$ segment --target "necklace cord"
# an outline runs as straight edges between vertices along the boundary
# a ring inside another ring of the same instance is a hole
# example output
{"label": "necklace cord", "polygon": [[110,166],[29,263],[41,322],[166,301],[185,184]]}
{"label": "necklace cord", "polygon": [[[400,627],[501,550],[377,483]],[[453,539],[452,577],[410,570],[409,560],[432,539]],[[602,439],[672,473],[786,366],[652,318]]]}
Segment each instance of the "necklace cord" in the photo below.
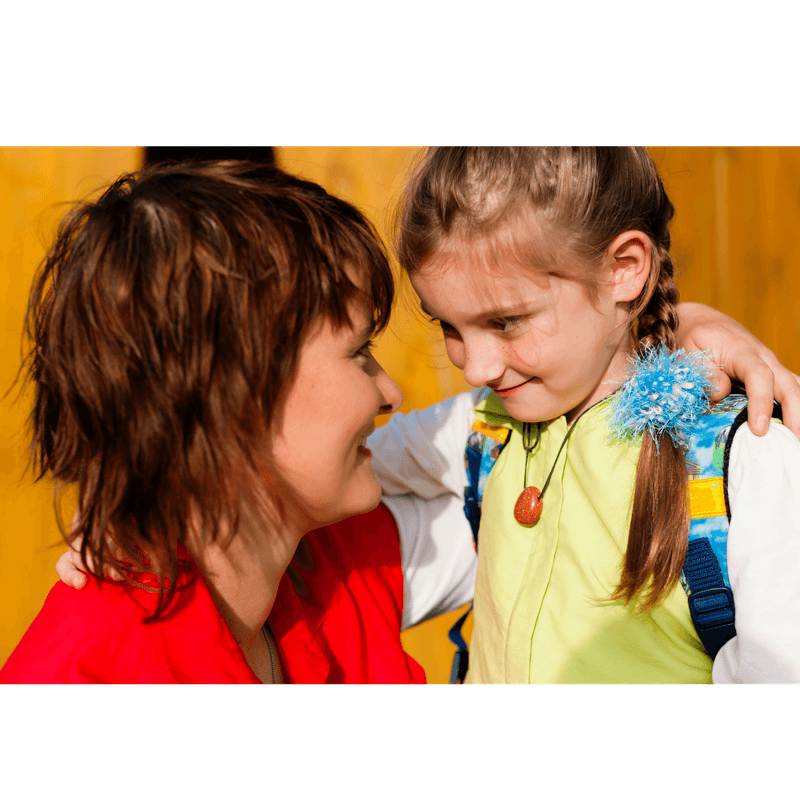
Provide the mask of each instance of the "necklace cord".
{"label": "necklace cord", "polygon": [[267,627],[268,623],[265,623],[262,627],[262,632],[269,651],[271,668],[271,683],[276,684],[276,679],[275,660],[273,650],[267,632]]}
{"label": "necklace cord", "polygon": [[[523,423],[523,431],[522,442],[526,454],[524,480],[524,489],[527,489],[528,469],[528,463],[531,452],[538,446],[541,433],[541,423],[535,423]],[[578,422],[583,415],[607,398],[602,399],[582,411],[570,426],[560,446],[544,485],[539,495],[540,499],[543,498],[545,492],[548,487],[559,459],[560,455]],[[531,429],[533,424],[537,425],[537,437],[534,443],[530,445]],[[529,443],[526,446],[526,437]]]}
{"label": "necklace cord", "polygon": [[553,465],[542,489],[539,497],[543,497],[548,487],[552,477],[560,455],[577,423],[582,413],[572,424],[563,440],[555,458]]}
{"label": "necklace cord", "polygon": [[536,423],[537,432],[536,441],[532,444],[530,443],[532,423],[523,423],[523,431],[522,442],[525,452],[524,485],[525,490],[527,487],[527,481],[529,457],[539,444],[541,433],[541,423]]}

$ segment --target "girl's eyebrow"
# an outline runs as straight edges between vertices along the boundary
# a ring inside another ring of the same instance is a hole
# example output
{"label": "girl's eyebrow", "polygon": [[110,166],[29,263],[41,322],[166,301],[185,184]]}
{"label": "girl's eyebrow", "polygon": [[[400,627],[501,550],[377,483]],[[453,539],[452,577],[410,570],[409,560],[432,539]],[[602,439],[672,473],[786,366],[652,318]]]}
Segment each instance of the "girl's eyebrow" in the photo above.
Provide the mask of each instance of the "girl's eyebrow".
{"label": "girl's eyebrow", "polygon": [[[499,306],[482,310],[473,315],[473,319],[499,319],[530,314],[532,310],[530,304],[519,304],[509,305],[505,307]],[[432,312],[421,302],[421,309],[423,313],[432,318],[442,321],[447,321]]]}

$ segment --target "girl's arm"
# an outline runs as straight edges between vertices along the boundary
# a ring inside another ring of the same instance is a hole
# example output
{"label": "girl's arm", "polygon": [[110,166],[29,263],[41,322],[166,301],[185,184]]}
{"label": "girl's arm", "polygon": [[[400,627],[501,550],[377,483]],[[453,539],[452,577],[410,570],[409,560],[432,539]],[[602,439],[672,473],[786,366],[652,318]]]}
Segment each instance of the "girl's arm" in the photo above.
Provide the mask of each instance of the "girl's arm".
{"label": "girl's arm", "polygon": [[395,517],[399,529],[404,585],[403,630],[430,618],[462,606],[473,599],[477,561],[471,531],[463,510],[463,494],[467,479],[464,463],[464,449],[474,418],[473,409],[485,392],[478,390],[450,398],[424,410],[394,415],[390,421],[369,438],[369,446],[373,453],[373,467],[384,492],[383,501]]}
{"label": "girl's arm", "polygon": [[463,499],[450,493],[427,501],[413,494],[384,496],[382,501],[395,517],[400,535],[401,561],[404,583],[404,603],[401,629],[407,629],[437,615],[456,609],[473,599],[477,566],[477,558],[470,528],[463,511]]}
{"label": "girl's arm", "polygon": [[477,389],[442,401],[425,409],[392,416],[388,423],[376,431],[368,440],[368,446],[373,452],[372,466],[385,495],[412,493],[426,499],[452,494],[462,498],[467,479],[464,464],[464,448],[474,420],[473,408],[489,390]]}
{"label": "girl's arm", "polygon": [[728,539],[728,566],[734,600],[737,635],[720,650],[714,662],[713,679],[715,683],[800,683],[800,442],[780,424],[772,422],[766,435],[758,438],[742,425],[732,443],[728,483],[731,517]]}
{"label": "girl's arm", "polygon": [[749,408],[748,423],[751,431],[760,437],[766,433],[773,410],[773,398],[782,405],[784,423],[796,436],[800,437],[800,378],[785,368],[771,351],[746,329],[730,317],[710,307],[697,303],[681,303],[678,307],[680,322],[678,333],[678,344],[685,349],[705,349],[710,351],[720,368],[712,378],[719,389],[711,398],[720,399],[730,394],[732,378],[746,387]]}

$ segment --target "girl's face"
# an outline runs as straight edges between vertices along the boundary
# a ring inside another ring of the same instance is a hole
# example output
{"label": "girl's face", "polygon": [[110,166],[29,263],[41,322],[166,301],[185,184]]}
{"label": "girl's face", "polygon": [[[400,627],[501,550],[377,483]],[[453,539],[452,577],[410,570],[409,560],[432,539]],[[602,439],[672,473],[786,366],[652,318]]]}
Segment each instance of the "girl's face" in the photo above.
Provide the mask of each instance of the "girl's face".
{"label": "girl's face", "polygon": [[520,421],[547,421],[565,414],[570,422],[582,411],[610,394],[623,378],[630,345],[625,304],[618,303],[611,282],[600,286],[597,302],[593,304],[581,282],[509,262],[501,267],[488,266],[485,258],[467,248],[445,262],[427,262],[411,276],[411,283],[422,301],[422,310],[441,325],[450,360],[461,369],[468,384],[493,388],[509,414]]}
{"label": "girl's face", "polygon": [[376,361],[370,350],[372,319],[366,307],[360,304],[351,310],[352,326],[337,328],[326,318],[309,335],[300,353],[296,375],[281,414],[276,419],[278,430],[272,441],[272,455],[278,491],[292,522],[308,531],[372,509],[380,502],[381,490],[372,470],[370,450],[365,447],[365,439],[375,430],[374,417],[397,410],[403,399],[401,390]]}

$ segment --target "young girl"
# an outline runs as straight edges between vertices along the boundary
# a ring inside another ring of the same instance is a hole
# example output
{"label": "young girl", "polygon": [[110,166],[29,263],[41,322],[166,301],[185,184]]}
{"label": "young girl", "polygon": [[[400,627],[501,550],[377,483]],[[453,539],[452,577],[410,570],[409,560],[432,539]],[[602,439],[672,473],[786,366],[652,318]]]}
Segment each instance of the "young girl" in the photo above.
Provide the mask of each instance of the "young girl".
{"label": "young girl", "polygon": [[[644,148],[441,148],[427,153],[407,188],[400,220],[398,254],[429,317],[441,325],[449,356],[471,384],[485,390],[451,401],[423,418],[396,419],[371,441],[384,491],[416,490],[429,496],[457,481],[453,465],[473,400],[479,422],[512,431],[485,484],[468,682],[709,682],[713,665],[696,632],[680,577],[688,542],[686,431],[632,428],[614,438],[608,421],[630,371],[631,356],[676,349],[677,301],[668,225],[674,212],[652,161]],[[776,422],[762,439],[741,426],[730,449],[728,567],[736,608],[736,633],[713,662],[714,681],[800,681],[800,447],[800,442]],[[398,481],[398,453],[414,448],[413,467]]]}

